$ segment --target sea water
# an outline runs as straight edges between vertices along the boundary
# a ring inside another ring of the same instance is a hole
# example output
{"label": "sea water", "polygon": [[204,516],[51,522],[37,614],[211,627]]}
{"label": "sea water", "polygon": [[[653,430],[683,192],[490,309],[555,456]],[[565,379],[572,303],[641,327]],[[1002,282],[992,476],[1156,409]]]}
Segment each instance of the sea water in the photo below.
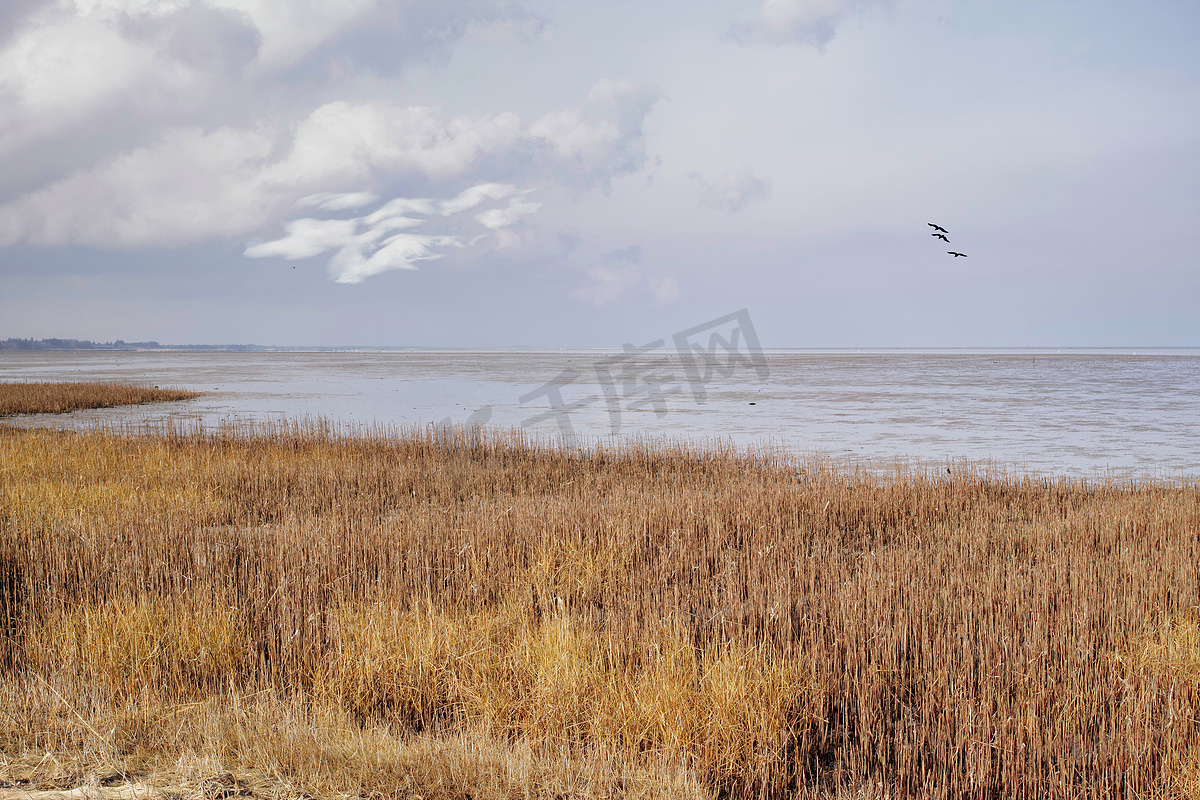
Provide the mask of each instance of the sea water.
{"label": "sea water", "polygon": [[196,351],[88,352],[0,352],[0,381],[114,381],[192,389],[205,394],[192,401],[7,419],[8,424],[69,426],[138,425],[170,419],[208,426],[263,420],[324,418],[350,427],[413,427],[478,424],[523,429],[535,436],[575,445],[663,437],[704,445],[723,440],[740,446],[765,446],[884,470],[898,463],[924,466],[985,462],[1014,473],[1100,477],[1108,475],[1173,479],[1200,477],[1200,349],[1080,350],[765,351],[697,373],[673,355],[595,351],[200,352]]}

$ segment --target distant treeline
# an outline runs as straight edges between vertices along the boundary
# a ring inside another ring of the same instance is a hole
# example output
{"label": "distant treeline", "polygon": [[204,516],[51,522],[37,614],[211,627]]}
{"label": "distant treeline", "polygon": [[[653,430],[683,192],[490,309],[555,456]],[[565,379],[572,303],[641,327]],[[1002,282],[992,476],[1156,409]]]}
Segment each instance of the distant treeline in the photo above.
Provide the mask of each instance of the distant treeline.
{"label": "distant treeline", "polygon": [[47,351],[97,350],[102,351],[128,351],[162,349],[185,350],[259,351],[275,349],[259,345],[162,345],[155,341],[141,342],[126,342],[120,339],[110,342],[95,342],[87,340],[50,338],[42,340],[10,338],[0,342],[0,350]]}
{"label": "distant treeline", "polygon": [[128,343],[122,340],[118,340],[111,342],[95,342],[87,340],[50,338],[38,340],[10,338],[0,343],[0,349],[7,350],[123,350],[156,349],[162,346],[156,342],[136,342]]}

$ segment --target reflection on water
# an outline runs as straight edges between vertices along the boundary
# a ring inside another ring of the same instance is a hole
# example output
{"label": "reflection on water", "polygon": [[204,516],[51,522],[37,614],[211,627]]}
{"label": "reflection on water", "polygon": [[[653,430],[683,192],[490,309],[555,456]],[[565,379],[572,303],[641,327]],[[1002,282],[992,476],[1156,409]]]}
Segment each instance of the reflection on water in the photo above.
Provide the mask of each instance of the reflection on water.
{"label": "reflection on water", "polygon": [[817,452],[875,466],[901,460],[928,463],[993,460],[1019,470],[1091,476],[1109,470],[1167,477],[1200,474],[1200,350],[1167,351],[1021,352],[769,352],[767,380],[745,366],[728,375],[712,374],[698,393],[671,357],[646,358],[634,368],[596,370],[604,352],[119,352],[26,353],[0,352],[0,380],[105,380],[182,387],[206,392],[202,398],[189,402],[16,419],[17,424],[141,423],[169,419],[195,420],[206,425],[263,419],[325,417],[348,424],[412,426],[466,421],[472,413],[487,406],[488,424],[512,428],[540,416],[529,429],[548,438],[561,434],[563,416],[552,414],[544,388],[558,376],[578,374],[574,382],[558,386],[571,425],[584,441],[666,436],[700,442],[723,438],[739,444],[772,443],[802,453]]}

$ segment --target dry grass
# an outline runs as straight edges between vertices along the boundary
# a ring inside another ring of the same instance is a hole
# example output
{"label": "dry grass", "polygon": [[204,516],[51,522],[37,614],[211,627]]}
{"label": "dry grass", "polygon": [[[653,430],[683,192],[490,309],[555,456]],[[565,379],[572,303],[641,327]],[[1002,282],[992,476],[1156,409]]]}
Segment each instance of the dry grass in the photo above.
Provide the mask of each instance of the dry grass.
{"label": "dry grass", "polygon": [[63,413],[77,410],[190,399],[200,396],[200,393],[175,389],[106,383],[66,382],[0,382],[0,417],[23,414],[54,413]]}
{"label": "dry grass", "polygon": [[887,481],[773,456],[649,445],[575,455],[496,432],[346,435],[317,424],[221,431],[163,430],[148,436],[0,429],[0,781],[45,789],[105,780],[160,786],[173,796],[560,797],[1199,797],[1200,788],[1200,488],[1033,480],[961,471],[952,476],[898,473]]}

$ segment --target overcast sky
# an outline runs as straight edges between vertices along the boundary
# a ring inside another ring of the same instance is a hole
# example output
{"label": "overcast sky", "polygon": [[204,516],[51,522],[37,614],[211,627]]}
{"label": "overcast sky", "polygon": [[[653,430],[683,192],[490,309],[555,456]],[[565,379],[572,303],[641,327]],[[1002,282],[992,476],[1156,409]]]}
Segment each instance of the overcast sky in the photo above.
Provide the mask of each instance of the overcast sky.
{"label": "overcast sky", "polygon": [[[591,0],[0,0],[0,336],[198,343],[487,347],[597,347],[643,344],[745,306],[767,347],[1200,346],[1200,5],[1192,0]],[[932,237],[931,221],[949,230],[949,244]]]}

